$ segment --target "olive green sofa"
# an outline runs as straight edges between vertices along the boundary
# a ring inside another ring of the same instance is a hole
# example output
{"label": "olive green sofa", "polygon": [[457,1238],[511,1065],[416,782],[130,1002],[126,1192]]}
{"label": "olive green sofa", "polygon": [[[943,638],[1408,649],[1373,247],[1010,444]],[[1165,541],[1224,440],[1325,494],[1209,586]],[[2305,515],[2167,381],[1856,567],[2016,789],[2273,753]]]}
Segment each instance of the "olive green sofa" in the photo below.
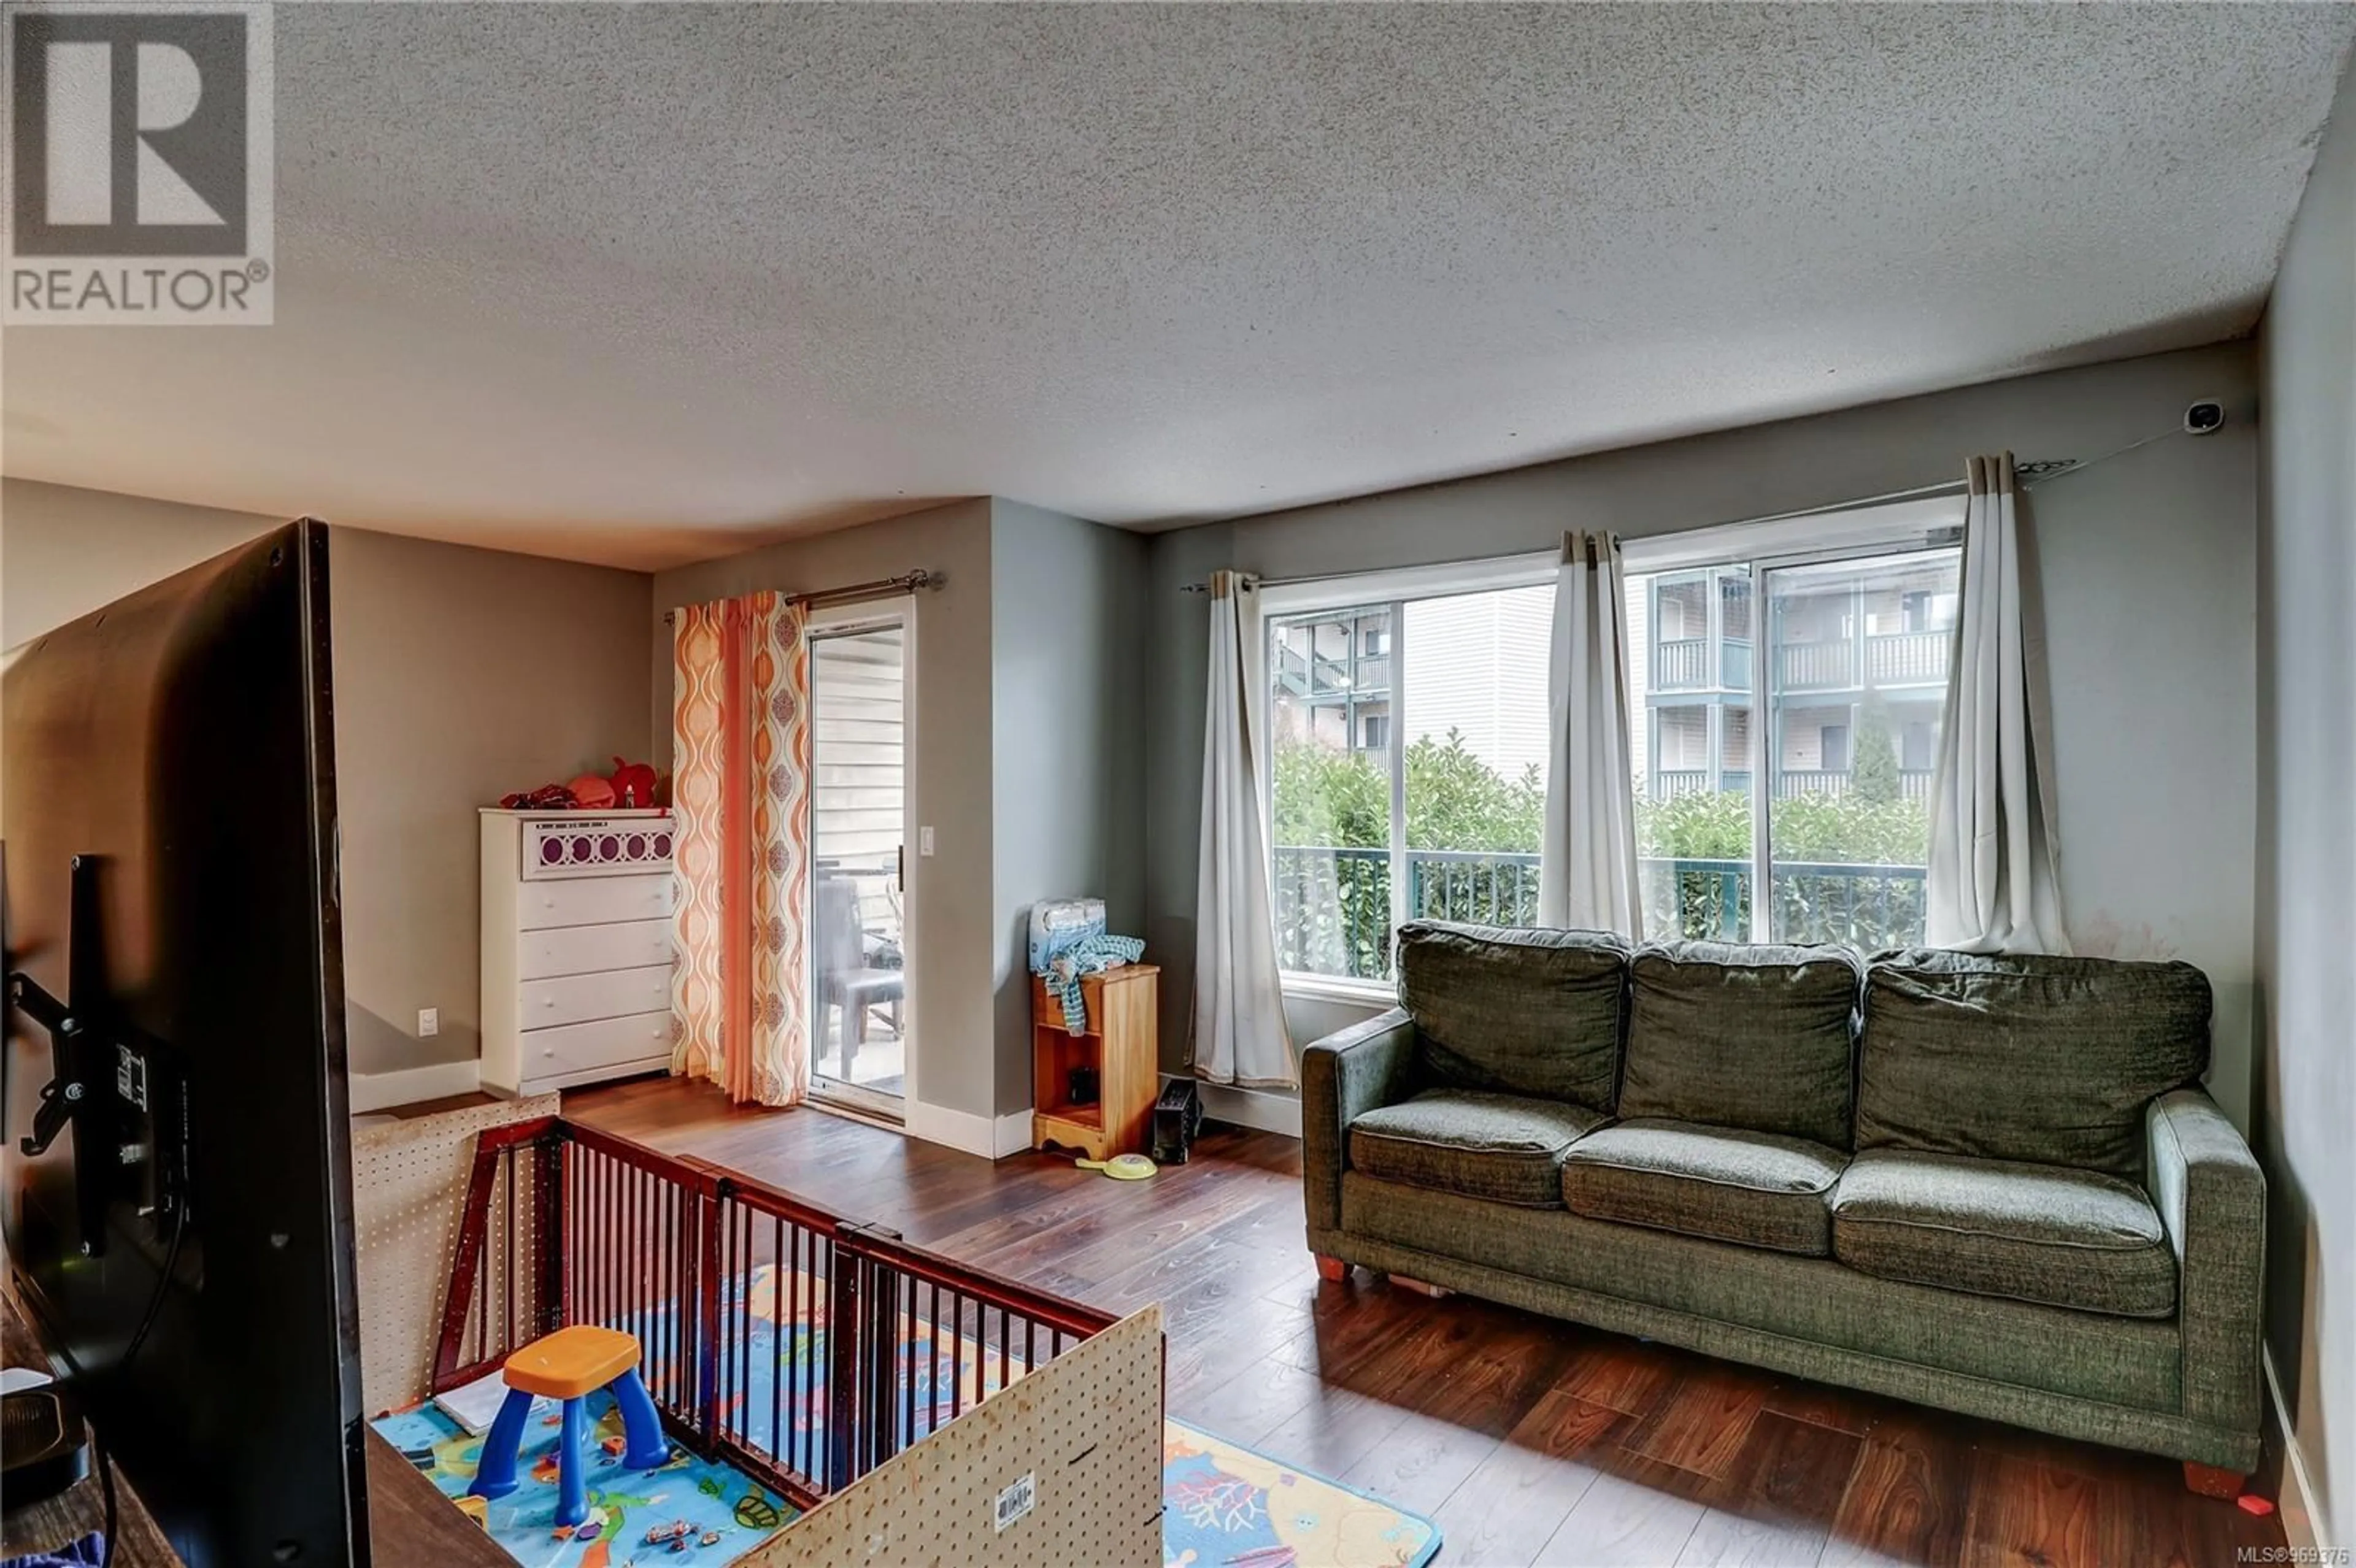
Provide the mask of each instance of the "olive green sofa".
{"label": "olive green sofa", "polygon": [[2265,1181],[2244,1140],[2198,1083],[2209,1058],[2210,987],[2191,965],[1905,950],[1862,961],[1837,948],[1626,944],[1606,933],[1412,923],[1398,932],[1399,1007],[1306,1049],[1302,1096],[1308,1241],[1329,1279],[1354,1264],[1734,1360],[2052,1433],[2179,1457],[2200,1490],[2235,1488],[2258,1456]]}

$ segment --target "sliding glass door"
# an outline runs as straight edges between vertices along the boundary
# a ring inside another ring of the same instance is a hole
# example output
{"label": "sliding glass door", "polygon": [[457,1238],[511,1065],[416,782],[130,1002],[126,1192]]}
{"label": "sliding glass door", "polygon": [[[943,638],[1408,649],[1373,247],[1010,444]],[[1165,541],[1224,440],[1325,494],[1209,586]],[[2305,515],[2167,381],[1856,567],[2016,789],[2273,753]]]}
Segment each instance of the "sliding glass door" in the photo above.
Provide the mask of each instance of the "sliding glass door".
{"label": "sliding glass door", "polygon": [[813,613],[809,629],[812,731],[809,840],[813,858],[809,918],[813,1095],[874,1115],[901,1115],[912,1067],[906,917],[907,755],[911,615],[903,601],[847,606]]}

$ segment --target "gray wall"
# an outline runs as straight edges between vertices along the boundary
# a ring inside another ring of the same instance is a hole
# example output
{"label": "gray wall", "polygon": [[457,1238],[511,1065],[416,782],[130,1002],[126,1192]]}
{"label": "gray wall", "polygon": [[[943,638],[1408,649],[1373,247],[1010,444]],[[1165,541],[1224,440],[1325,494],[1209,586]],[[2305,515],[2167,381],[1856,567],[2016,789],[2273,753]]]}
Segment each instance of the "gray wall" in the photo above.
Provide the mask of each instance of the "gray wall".
{"label": "gray wall", "polygon": [[1002,1115],[1031,1106],[1031,987],[1027,959],[1027,916],[1033,902],[1064,894],[1100,894],[1113,933],[1141,935],[1143,912],[1143,693],[1135,635],[1144,601],[1147,543],[1142,537],[1002,499],[992,499],[992,794],[995,804],[994,897],[999,936],[994,976],[998,1061],[996,1111]]}
{"label": "gray wall", "polygon": [[2356,1523],[2356,76],[2343,83],[2287,247],[2262,336],[2266,416],[2258,545],[2257,1140],[2270,1185],[2268,1345],[2319,1503],[2344,1548]]}
{"label": "gray wall", "polygon": [[[978,499],[799,539],[656,575],[654,612],[761,590],[813,591],[925,569],[944,574],[944,586],[917,595],[910,775],[917,820],[936,829],[936,855],[908,859],[912,1020],[921,1058],[919,1094],[929,1104],[987,1117],[998,1103],[994,1012],[999,933],[993,880],[991,526],[990,503]],[[670,632],[657,620],[653,625],[653,717],[660,767],[669,766]]]}
{"label": "gray wall", "polygon": [[[471,1058],[479,1053],[477,808],[508,791],[648,753],[648,675],[640,651],[650,588],[646,575],[337,528],[329,544],[349,1062],[353,1072],[375,1073]],[[11,479],[0,486],[0,647],[16,644],[280,525],[281,519]],[[438,1008],[440,1034],[417,1038],[416,1012]]]}
{"label": "gray wall", "polygon": [[[1845,501],[1957,478],[1968,453],[2012,449],[2023,459],[2093,457],[2179,425],[2186,404],[2202,396],[2224,399],[2233,416],[2222,432],[2169,441],[2039,489],[2031,503],[2048,598],[2067,912],[2079,951],[2121,956],[2181,955],[2210,974],[2218,1000],[2213,1093],[2238,1122],[2248,1118],[2253,937],[2247,861],[2254,843],[2254,360],[2249,345],[2223,346],[2008,381],[1155,537],[1151,562],[1152,668],[1148,750],[1148,933],[1166,964],[1164,1065],[1177,1064],[1191,983],[1206,630],[1205,602],[1178,589],[1221,565],[1285,580],[1552,549],[1566,528],[1609,528],[1633,538]],[[1291,1007],[1300,1039],[1357,1012]]]}

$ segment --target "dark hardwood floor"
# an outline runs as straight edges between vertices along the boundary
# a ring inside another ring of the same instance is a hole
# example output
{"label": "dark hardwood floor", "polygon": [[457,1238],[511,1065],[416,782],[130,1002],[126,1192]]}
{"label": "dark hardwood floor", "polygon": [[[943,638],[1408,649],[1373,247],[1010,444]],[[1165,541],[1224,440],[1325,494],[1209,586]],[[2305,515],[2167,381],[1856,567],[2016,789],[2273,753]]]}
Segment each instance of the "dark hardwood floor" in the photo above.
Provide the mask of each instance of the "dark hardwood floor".
{"label": "dark hardwood floor", "polygon": [[658,1078],[566,1095],[566,1114],[667,1150],[703,1157],[848,1214],[893,1225],[916,1244],[1117,1311],[1161,1301],[1169,1334],[1168,1412],[1173,1417],[1432,1516],[1444,1531],[1440,1568],[1455,1565],[1915,1564],[1959,1568],[2231,1568],[2238,1548],[2281,1547],[2280,1523],[2185,1491],[2175,1462],[2058,1439],[1788,1379],[1461,1296],[1431,1301],[1358,1272],[1344,1284],[1320,1284],[1305,1245],[1297,1141],[1209,1125],[1192,1162],[1144,1182],[1117,1182],[1038,1154],[991,1163],[823,1113],[733,1109],[712,1087]]}

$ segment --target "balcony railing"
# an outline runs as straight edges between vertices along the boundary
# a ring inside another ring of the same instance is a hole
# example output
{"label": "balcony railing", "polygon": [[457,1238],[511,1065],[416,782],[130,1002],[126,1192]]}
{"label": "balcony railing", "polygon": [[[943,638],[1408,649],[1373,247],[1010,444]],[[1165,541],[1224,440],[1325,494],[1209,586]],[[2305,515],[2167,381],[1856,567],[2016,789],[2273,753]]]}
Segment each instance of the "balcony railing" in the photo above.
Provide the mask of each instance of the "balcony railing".
{"label": "balcony railing", "polygon": [[1846,639],[1837,641],[1783,643],[1775,646],[1775,689],[1782,692],[1847,689],[1857,686],[1854,643]]}
{"label": "balcony railing", "polygon": [[1853,639],[1784,642],[1775,646],[1775,690],[1780,693],[1858,689],[1863,686],[1933,685],[1945,679],[1951,632],[1940,630],[1870,635],[1862,640],[1866,680],[1858,679],[1858,644]]}
{"label": "balcony railing", "polygon": [[[1841,796],[1852,786],[1853,775],[1849,771],[1783,769],[1776,773],[1775,795],[1779,798],[1789,798],[1810,794]],[[1900,792],[1907,799],[1928,800],[1933,773],[1926,769],[1901,769],[1899,773]]]}
{"label": "balcony railing", "polygon": [[1879,686],[1943,682],[1946,677],[1951,632],[1941,630],[1870,636],[1867,640],[1867,659],[1870,683]]}
{"label": "balcony railing", "polygon": [[[1708,769],[1663,769],[1655,771],[1651,779],[1651,792],[1654,799],[1671,799],[1695,794],[1709,793],[1712,788]],[[1748,792],[1751,774],[1746,770],[1727,770],[1721,773],[1718,789],[1739,793]]]}
{"label": "balcony railing", "polygon": [[[1280,966],[1288,971],[1350,978],[1383,980],[1390,970],[1390,856],[1385,849],[1280,846],[1275,849],[1275,925]],[[1920,942],[1923,924],[1923,867],[1785,861],[1773,867],[1770,931],[1779,942],[1847,944],[1866,952]],[[1533,925],[1537,919],[1538,856],[1515,853],[1409,851],[1407,857],[1408,917],[1506,925]],[[1752,875],[1749,860],[1646,857],[1638,865],[1648,936],[1745,942],[1750,932]]]}
{"label": "balcony railing", "polygon": [[1323,698],[1354,698],[1361,699],[1383,695],[1387,689],[1391,664],[1387,656],[1365,656],[1352,659],[1323,655],[1312,656],[1301,650],[1279,644],[1272,651],[1275,680],[1285,691],[1313,700]]}
{"label": "balcony railing", "polygon": [[[1356,978],[1378,978],[1389,972],[1390,853],[1383,849],[1280,846],[1275,858],[1275,923],[1280,966],[1288,970]],[[1411,851],[1407,858],[1408,917],[1506,925],[1534,925],[1537,916],[1537,856],[1471,852]]]}
{"label": "balcony railing", "polygon": [[1651,679],[1653,689],[1662,691],[1708,689],[1748,691],[1751,685],[1751,645],[1745,638],[1719,637],[1718,666],[1714,680],[1710,656],[1711,639],[1705,637],[1659,639],[1654,644]]}

